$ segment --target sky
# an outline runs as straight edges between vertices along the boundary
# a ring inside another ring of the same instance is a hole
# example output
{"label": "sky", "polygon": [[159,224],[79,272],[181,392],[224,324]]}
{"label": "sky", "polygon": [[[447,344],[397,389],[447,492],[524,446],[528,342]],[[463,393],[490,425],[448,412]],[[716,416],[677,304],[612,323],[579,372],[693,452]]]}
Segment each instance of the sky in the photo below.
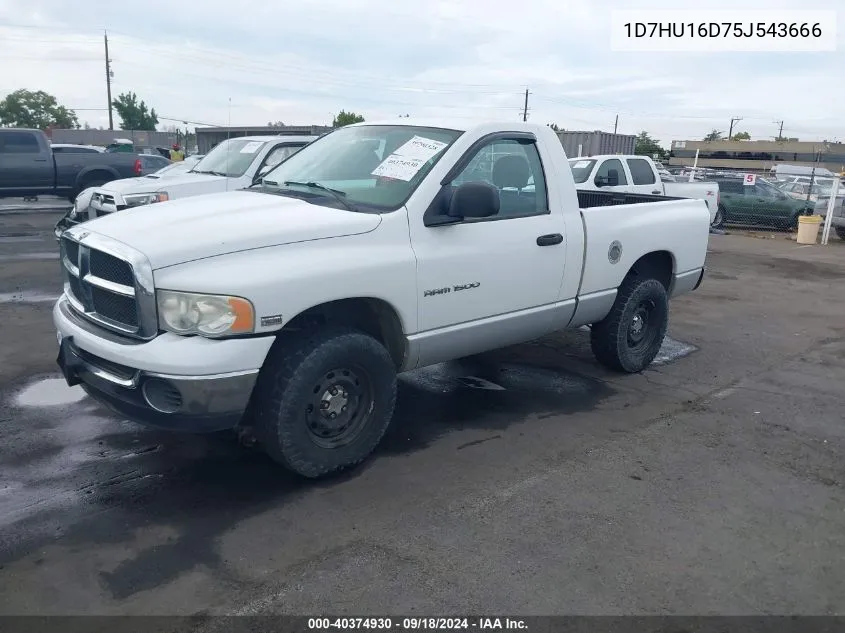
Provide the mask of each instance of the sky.
{"label": "sky", "polygon": [[[645,129],[666,148],[673,139],[698,139],[714,128],[727,133],[731,117],[742,117],[733,130],[749,131],[753,139],[772,139],[783,120],[783,135],[808,140],[845,140],[845,7],[840,0],[804,0],[800,9],[840,9],[837,19],[837,52],[706,52],[688,53],[618,52],[612,50],[610,32],[612,11],[634,7],[648,15],[659,9],[676,9],[686,3],[642,0],[431,0],[302,0],[274,3],[251,0],[159,1],[116,2],[112,0],[0,0],[0,98],[18,88],[48,91],[94,128],[108,124],[102,33],[107,31],[114,75],[113,96],[131,90],[159,113],[160,129],[173,124],[261,125],[278,120],[290,125],[328,124],[339,110],[355,111],[372,120],[398,116],[452,118],[462,121],[521,119],[526,88],[529,92],[528,121],[556,124],[568,130],[612,130],[618,114],[618,132],[633,135]],[[795,0],[708,0],[707,9],[796,9]]]}

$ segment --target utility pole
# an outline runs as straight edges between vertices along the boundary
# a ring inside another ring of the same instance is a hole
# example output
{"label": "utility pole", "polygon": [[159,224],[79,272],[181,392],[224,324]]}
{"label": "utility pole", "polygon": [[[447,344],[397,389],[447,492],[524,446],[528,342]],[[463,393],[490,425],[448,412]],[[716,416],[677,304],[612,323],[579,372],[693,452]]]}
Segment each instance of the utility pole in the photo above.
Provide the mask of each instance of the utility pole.
{"label": "utility pole", "polygon": [[742,120],[742,117],[735,117],[731,118],[729,131],[728,140],[732,140],[732,130],[734,126],[734,123]]}
{"label": "utility pole", "polygon": [[523,120],[525,122],[527,121],[528,103],[529,91],[526,87],[524,99]]}
{"label": "utility pole", "polygon": [[617,114],[615,118],[614,129],[614,136],[617,132],[618,122],[619,115]]}
{"label": "utility pole", "polygon": [[779,124],[779,131],[778,135],[777,140],[781,140],[783,138],[782,133],[783,129],[784,121],[776,121],[773,123]]}
{"label": "utility pole", "polygon": [[110,65],[111,61],[109,55],[107,33],[104,31],[105,62],[106,81],[108,105],[109,121],[109,130],[113,130],[112,98],[111,93],[111,82],[112,74]]}

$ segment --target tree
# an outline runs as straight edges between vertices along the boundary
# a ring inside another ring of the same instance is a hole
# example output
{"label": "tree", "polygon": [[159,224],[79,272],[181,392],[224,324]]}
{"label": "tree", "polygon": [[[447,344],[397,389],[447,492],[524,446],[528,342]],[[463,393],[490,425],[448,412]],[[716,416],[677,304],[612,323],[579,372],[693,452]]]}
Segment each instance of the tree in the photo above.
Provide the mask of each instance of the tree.
{"label": "tree", "polygon": [[342,110],[333,118],[332,127],[336,128],[356,123],[362,122],[365,120],[363,116],[350,111],[349,113],[344,110]]}
{"label": "tree", "polygon": [[277,121],[273,122],[271,121],[267,123],[267,127],[276,128],[283,128],[285,127],[285,123],[281,121]]}
{"label": "tree", "polygon": [[139,102],[137,96],[134,92],[120,94],[112,103],[113,107],[117,112],[121,119],[121,129],[126,130],[137,130],[154,131],[158,122],[158,117],[154,109],[149,109],[143,100]]}
{"label": "tree", "polygon": [[717,141],[723,139],[723,132],[714,129],[705,136],[703,140],[707,142]]}
{"label": "tree", "polygon": [[659,144],[659,140],[653,139],[646,131],[642,131],[636,136],[635,154],[653,157],[656,153],[662,159],[665,155],[665,151]]}
{"label": "tree", "polygon": [[79,128],[79,123],[75,112],[63,106],[59,105],[55,97],[43,91],[31,91],[23,89],[19,89],[6,96],[0,103],[0,125],[8,127],[17,127],[32,128],[44,130],[49,127],[66,129]]}
{"label": "tree", "polygon": [[746,131],[742,131],[744,132],[739,132],[733,135],[732,140],[750,140],[751,138],[750,134]]}

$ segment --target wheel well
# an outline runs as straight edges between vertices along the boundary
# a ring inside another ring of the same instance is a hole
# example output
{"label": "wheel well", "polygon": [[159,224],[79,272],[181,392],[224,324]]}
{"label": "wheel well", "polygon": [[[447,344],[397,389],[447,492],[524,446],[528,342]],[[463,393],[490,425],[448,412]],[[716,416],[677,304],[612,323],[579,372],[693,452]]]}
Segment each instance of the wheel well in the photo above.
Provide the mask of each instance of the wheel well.
{"label": "wheel well", "polygon": [[93,170],[80,176],[79,180],[80,188],[85,189],[85,184],[94,180],[99,180],[103,179],[107,181],[113,180],[116,177],[111,172],[103,170]]}
{"label": "wheel well", "polygon": [[406,352],[405,339],[401,321],[393,307],[383,300],[372,298],[352,298],[330,302],[313,307],[299,314],[282,328],[281,333],[314,325],[343,325],[357,329],[371,336],[383,344],[390,354],[398,371],[404,363]]}
{"label": "wheel well", "polygon": [[638,259],[630,269],[628,276],[633,276],[656,279],[661,283],[668,292],[672,281],[672,277],[674,269],[674,259],[670,252],[664,251],[656,251],[647,254]]}

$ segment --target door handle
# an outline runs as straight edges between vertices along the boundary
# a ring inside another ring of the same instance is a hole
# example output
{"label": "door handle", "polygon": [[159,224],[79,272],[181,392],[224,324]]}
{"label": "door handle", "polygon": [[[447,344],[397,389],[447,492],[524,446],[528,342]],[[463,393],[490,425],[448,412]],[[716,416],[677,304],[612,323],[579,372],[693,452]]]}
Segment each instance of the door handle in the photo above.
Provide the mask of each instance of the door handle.
{"label": "door handle", "polygon": [[34,162],[47,162],[47,159],[45,158],[37,158],[32,160],[34,160]]}
{"label": "door handle", "polygon": [[652,194],[658,195],[662,193],[662,191],[658,190],[654,190],[653,189]]}
{"label": "door handle", "polygon": [[558,233],[550,234],[539,236],[536,241],[538,246],[546,246],[555,245],[559,244],[563,242],[563,236]]}

